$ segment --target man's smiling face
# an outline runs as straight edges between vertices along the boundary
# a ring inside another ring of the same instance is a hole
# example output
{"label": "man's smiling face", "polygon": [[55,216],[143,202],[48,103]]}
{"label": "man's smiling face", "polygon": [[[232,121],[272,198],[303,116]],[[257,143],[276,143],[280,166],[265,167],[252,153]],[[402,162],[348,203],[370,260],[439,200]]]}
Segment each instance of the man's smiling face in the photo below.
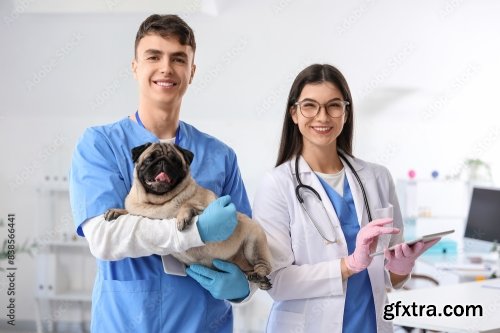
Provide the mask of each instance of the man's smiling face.
{"label": "man's smiling face", "polygon": [[165,37],[155,34],[149,34],[142,38],[137,47],[136,56],[132,63],[132,71],[139,84],[140,97],[141,103],[152,106],[163,108],[171,108],[180,107],[183,96],[192,80],[196,67],[193,62],[194,58],[194,53],[190,45],[181,45],[175,36],[169,37]]}

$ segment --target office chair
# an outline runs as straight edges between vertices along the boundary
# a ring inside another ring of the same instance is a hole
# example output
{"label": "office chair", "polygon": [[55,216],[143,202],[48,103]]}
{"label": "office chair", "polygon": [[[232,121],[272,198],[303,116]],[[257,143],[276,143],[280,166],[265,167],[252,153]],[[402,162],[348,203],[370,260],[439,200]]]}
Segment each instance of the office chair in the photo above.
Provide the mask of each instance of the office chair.
{"label": "office chair", "polygon": [[413,273],[410,279],[403,287],[404,290],[407,290],[420,288],[423,286],[420,286],[421,282],[425,282],[427,284],[431,283],[430,284],[430,286],[438,286],[439,282],[431,276],[423,274],[417,274]]}

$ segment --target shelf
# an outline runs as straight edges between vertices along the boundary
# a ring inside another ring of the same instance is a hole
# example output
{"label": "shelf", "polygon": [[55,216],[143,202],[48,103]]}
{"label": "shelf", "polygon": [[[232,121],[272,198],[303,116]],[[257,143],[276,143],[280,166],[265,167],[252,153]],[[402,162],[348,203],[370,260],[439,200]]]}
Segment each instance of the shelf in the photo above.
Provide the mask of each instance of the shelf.
{"label": "shelf", "polygon": [[72,303],[70,308],[65,309],[69,318],[74,317],[87,318],[90,314],[90,306],[92,299],[92,289],[96,267],[95,259],[89,250],[88,243],[84,238],[78,237],[75,233],[69,194],[69,183],[67,176],[48,175],[36,184],[37,204],[37,216],[36,231],[37,237],[36,268],[36,291],[34,295],[37,315],[36,322],[40,332],[44,325],[42,318],[49,318],[49,331],[57,327],[57,322],[65,320],[58,312],[62,303]]}
{"label": "shelf", "polygon": [[47,181],[47,182],[40,183],[37,187],[38,191],[45,192],[55,191],[60,192],[68,192],[69,190],[69,183],[66,181],[57,181],[51,182]]}

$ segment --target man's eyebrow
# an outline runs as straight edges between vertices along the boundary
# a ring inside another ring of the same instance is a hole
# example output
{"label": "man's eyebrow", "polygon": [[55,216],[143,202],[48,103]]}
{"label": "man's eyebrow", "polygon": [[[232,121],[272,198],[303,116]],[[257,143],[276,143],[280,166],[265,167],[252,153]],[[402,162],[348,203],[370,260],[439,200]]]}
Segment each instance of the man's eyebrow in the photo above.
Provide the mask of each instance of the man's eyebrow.
{"label": "man's eyebrow", "polygon": [[144,54],[151,54],[153,55],[162,54],[163,52],[159,50],[155,49],[148,49],[144,51]]}
{"label": "man's eyebrow", "polygon": [[187,53],[183,51],[177,51],[179,52],[175,52],[171,54],[169,55],[171,56],[178,56],[186,58],[188,57]]}
{"label": "man's eyebrow", "polygon": [[[145,56],[146,55],[163,55],[164,53],[163,51],[156,49],[148,49],[144,51]],[[188,58],[188,54],[186,52],[182,51],[177,51],[179,52],[175,52],[168,55],[171,57],[179,57]]]}

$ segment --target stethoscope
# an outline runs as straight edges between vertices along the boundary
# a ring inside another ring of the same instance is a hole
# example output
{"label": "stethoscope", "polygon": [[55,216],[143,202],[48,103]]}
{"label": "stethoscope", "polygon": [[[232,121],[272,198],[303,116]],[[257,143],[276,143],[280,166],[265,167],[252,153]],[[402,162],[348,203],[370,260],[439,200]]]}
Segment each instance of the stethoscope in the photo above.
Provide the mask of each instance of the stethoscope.
{"label": "stethoscope", "polygon": [[[295,162],[295,171],[296,177],[298,184],[295,189],[296,194],[297,198],[303,209],[306,214],[315,227],[318,232],[324,240],[328,243],[336,243],[338,240],[334,228],[333,223],[329,217],[320,195],[312,186],[306,185],[302,183],[299,175],[298,164],[299,159],[300,158],[296,157]],[[304,200],[300,192],[301,189],[311,191],[317,198],[321,203],[326,216],[328,217],[330,223],[329,224],[335,239],[331,240],[326,237],[317,223],[312,217],[307,210],[304,204]],[[369,206],[366,193],[363,185],[357,173],[351,164],[344,155],[340,152],[338,152],[339,157],[346,163],[354,175],[361,189],[364,201],[364,204],[367,211],[369,221],[372,221],[371,211]]]}

